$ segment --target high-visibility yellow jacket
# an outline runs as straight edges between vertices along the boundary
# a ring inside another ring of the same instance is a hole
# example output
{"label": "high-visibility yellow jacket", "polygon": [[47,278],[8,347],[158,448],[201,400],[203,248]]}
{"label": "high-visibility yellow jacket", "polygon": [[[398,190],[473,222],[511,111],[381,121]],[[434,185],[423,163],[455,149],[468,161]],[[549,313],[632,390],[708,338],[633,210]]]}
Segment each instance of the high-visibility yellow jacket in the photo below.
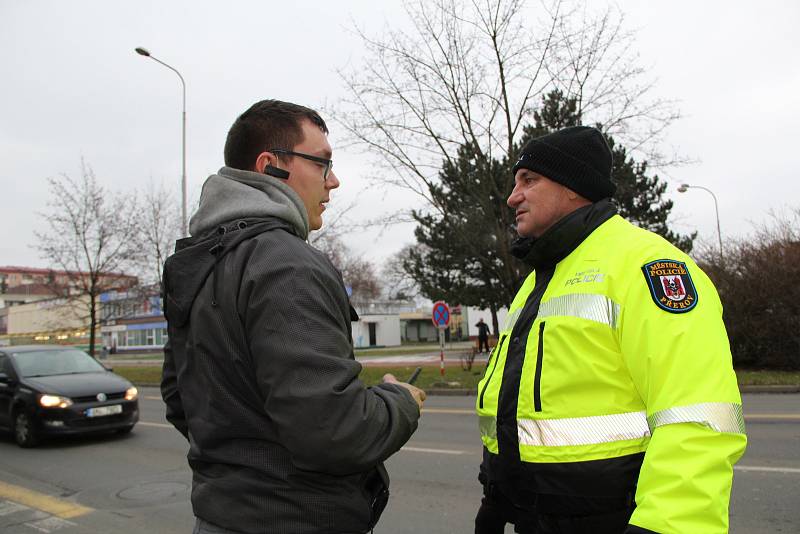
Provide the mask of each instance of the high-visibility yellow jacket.
{"label": "high-visibility yellow jacket", "polygon": [[[525,309],[536,286],[537,271],[531,272],[511,304],[507,321],[478,388],[477,407],[483,444],[490,455],[516,457],[534,474],[560,464],[560,473],[599,477],[614,488],[614,466],[627,457],[640,458],[641,466],[630,482],[635,488],[636,507],[629,524],[658,533],[715,533],[728,531],[728,510],[733,465],[744,452],[746,441],[741,405],[719,298],[710,280],[688,256],[655,234],[635,227],[616,214],[598,227],[552,269],[547,286],[537,288],[538,310]],[[503,380],[508,360],[524,357],[516,380]],[[561,492],[582,494],[581,483],[564,483]]]}

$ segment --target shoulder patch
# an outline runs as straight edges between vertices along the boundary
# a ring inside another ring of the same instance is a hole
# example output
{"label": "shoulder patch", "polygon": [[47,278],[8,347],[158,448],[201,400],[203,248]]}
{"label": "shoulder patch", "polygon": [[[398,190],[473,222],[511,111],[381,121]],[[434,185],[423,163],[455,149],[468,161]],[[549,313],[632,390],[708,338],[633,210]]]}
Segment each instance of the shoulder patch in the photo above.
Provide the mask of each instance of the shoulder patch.
{"label": "shoulder patch", "polygon": [[652,297],[655,303],[664,310],[673,313],[686,313],[697,305],[698,296],[694,285],[685,263],[669,259],[660,259],[645,264],[642,268],[645,277]]}

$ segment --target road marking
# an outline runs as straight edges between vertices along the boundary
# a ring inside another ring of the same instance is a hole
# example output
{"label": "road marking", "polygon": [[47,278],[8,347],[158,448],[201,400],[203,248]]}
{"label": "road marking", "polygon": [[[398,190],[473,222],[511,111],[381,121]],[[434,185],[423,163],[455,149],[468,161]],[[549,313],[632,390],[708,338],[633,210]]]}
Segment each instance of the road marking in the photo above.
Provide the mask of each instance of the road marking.
{"label": "road marking", "polygon": [[450,414],[469,415],[476,415],[476,412],[473,410],[455,409],[439,408],[423,408],[422,413]]}
{"label": "road marking", "polygon": [[[800,414],[780,414],[758,413],[752,414],[745,414],[743,418],[747,421],[769,420],[770,419],[781,420],[800,421]],[[459,409],[437,408],[423,408],[422,413],[443,414],[466,415],[475,415],[475,410]],[[149,400],[157,400],[161,402],[162,398],[158,396],[145,396],[142,398]]]}
{"label": "road marking", "polygon": [[778,467],[747,466],[742,466],[736,465],[733,469],[738,471],[755,472],[774,472],[785,473],[800,474],[800,468]]}
{"label": "road marking", "polygon": [[[463,414],[474,415],[476,411],[472,410],[458,409],[428,408],[424,408],[422,413],[432,413],[455,414]],[[149,400],[156,400],[161,401],[163,398],[156,396],[143,396],[144,399]]]}
{"label": "road marking", "polygon": [[[417,452],[430,453],[443,454],[458,455],[467,453],[465,452],[467,451],[457,450],[425,448],[415,447],[404,447],[400,450],[410,452]],[[161,428],[173,428],[172,425],[166,424],[146,422],[141,421],[137,424]]]}
{"label": "road marking", "polygon": [[[800,421],[800,414],[781,414],[758,413],[754,414],[748,414],[744,415],[745,420],[753,421],[762,420],[768,420],[772,419],[781,420]],[[423,408],[422,413],[442,414],[475,415],[475,410],[440,408]]]}
{"label": "road marking", "polygon": [[432,453],[445,454],[456,455],[465,454],[467,451],[458,450],[438,449],[428,448],[410,447],[402,447],[401,451],[415,452]]}
{"label": "road marking", "polygon": [[48,534],[56,530],[59,530],[63,528],[74,527],[78,524],[53,516],[43,519],[24,523],[24,525],[45,533]]}
{"label": "road marking", "polygon": [[[740,471],[759,472],[800,473],[800,468],[776,467],[740,466],[737,465],[733,468]],[[441,449],[414,447],[407,446],[401,448],[401,451],[441,454],[458,455],[465,454],[468,452],[461,450]],[[450,414],[474,414],[474,412],[469,410],[447,409],[424,409],[422,412]],[[150,426],[162,428],[172,428],[172,425],[165,424],[144,422],[140,421],[139,424],[146,426]],[[775,417],[769,414],[759,414],[759,416],[770,417]],[[790,418],[795,416],[786,416]]]}
{"label": "road marking", "polygon": [[30,508],[14,502],[2,500],[0,503],[0,517],[3,516],[12,514],[21,511],[30,510]]}
{"label": "road marking", "polygon": [[156,423],[139,421],[138,424],[144,426],[149,426],[163,428],[172,428],[174,427],[170,424]]}
{"label": "road marking", "polygon": [[[767,420],[771,419],[786,420],[796,420],[800,421],[800,415],[784,414],[753,414],[744,416],[746,421]],[[464,415],[476,415],[474,410],[439,408],[423,408],[422,414],[441,414]],[[146,422],[140,421],[138,424],[145,426],[149,426],[165,428],[172,428],[172,425],[166,424]]]}
{"label": "road marking", "polygon": [[78,517],[94,511],[92,508],[85,507],[75,503],[57,498],[22,487],[13,485],[0,481],[0,497],[19,504],[25,505],[64,519]]}

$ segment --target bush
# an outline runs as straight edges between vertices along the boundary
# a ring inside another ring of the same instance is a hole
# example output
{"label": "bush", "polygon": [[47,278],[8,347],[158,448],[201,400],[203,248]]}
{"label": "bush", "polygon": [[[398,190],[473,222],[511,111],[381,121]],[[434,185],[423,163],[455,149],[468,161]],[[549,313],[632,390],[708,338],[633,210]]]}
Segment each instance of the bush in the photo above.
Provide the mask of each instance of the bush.
{"label": "bush", "polygon": [[719,255],[719,250],[708,247],[699,253],[701,266],[717,286],[724,308],[724,319],[730,340],[734,364],[738,368],[800,370],[800,209],[795,209],[789,215],[773,214],[770,222],[756,229],[753,236],[728,242],[722,260]]}

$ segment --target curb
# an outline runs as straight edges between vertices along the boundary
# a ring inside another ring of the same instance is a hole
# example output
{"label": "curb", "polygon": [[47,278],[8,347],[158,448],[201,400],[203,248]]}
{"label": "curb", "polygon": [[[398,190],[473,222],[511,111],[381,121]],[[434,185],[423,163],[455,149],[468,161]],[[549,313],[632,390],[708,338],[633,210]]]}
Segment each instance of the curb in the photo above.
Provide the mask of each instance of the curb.
{"label": "curb", "polygon": [[745,386],[740,386],[740,393],[766,393],[775,394],[796,393],[800,393],[800,385],[749,385]]}

